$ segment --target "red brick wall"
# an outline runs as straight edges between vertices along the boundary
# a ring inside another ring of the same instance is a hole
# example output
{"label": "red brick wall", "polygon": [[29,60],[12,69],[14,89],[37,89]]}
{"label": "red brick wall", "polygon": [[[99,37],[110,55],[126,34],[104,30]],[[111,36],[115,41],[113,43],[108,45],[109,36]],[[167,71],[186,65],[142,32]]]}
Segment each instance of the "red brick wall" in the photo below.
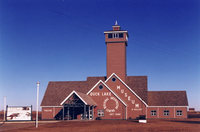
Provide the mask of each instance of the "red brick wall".
{"label": "red brick wall", "polygon": [[[97,103],[97,107],[95,107],[94,112],[94,120],[97,116],[98,118],[97,111],[100,110],[104,110],[104,116],[100,118],[105,119],[125,119],[125,107],[119,99],[115,96],[101,83],[95,87],[89,94],[90,97]],[[99,85],[103,85],[103,89],[99,89]]]}
{"label": "red brick wall", "polygon": [[42,119],[54,119],[54,118],[57,114],[62,108],[63,107],[42,107]]}
{"label": "red brick wall", "polygon": [[126,73],[126,44],[124,43],[107,43],[107,77],[109,77],[112,73],[116,73],[123,81],[125,81]]}
{"label": "red brick wall", "polygon": [[[147,110],[147,118],[187,118],[187,107],[148,107]],[[177,110],[182,110],[182,116],[177,116],[176,113]],[[151,113],[152,110],[156,110],[157,111],[157,115],[156,116],[152,116]],[[168,116],[164,115],[164,110],[169,110],[169,114]]]}
{"label": "red brick wall", "polygon": [[127,118],[136,118],[140,116],[141,115],[145,115],[146,113],[146,107],[143,102],[130,91],[123,83],[114,76],[113,77],[117,80],[114,82],[113,83],[112,78],[105,83],[109,86],[109,88],[113,91],[127,104]]}

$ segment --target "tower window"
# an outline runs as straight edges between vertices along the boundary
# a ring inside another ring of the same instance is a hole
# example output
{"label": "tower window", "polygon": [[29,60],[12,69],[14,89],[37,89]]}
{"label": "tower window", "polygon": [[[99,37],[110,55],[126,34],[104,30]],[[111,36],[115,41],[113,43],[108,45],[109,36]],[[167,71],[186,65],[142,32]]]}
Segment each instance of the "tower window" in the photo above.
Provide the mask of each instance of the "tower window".
{"label": "tower window", "polygon": [[110,34],[112,33],[108,34],[108,38],[112,38],[112,34]]}
{"label": "tower window", "polygon": [[119,33],[114,33],[113,36],[114,34],[114,38],[119,38]]}
{"label": "tower window", "polygon": [[103,86],[101,85],[99,85],[99,89],[103,89]]}
{"label": "tower window", "polygon": [[108,36],[108,38],[123,38],[123,33],[109,33]]}
{"label": "tower window", "polygon": [[119,33],[119,38],[123,38],[123,33]]}

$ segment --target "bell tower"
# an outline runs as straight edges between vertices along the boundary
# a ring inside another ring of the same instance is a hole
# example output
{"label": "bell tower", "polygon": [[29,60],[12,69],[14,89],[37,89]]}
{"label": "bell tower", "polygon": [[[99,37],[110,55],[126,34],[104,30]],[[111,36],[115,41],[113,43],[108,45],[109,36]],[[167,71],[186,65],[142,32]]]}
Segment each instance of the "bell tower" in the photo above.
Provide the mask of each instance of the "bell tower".
{"label": "bell tower", "polygon": [[105,41],[107,48],[107,77],[108,77],[113,73],[117,74],[125,83],[126,73],[126,48],[128,40],[128,32],[124,30],[121,30],[120,26],[118,24],[116,20],[114,27],[113,25],[112,27],[113,29],[109,31],[106,31],[104,32],[105,36]]}

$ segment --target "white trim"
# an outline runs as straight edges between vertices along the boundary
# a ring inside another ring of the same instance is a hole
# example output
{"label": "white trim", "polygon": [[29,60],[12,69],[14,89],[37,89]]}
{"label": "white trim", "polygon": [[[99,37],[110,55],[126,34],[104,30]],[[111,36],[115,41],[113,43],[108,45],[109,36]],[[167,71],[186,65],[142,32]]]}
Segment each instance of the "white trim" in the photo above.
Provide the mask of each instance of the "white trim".
{"label": "white trim", "polygon": [[42,107],[64,107],[62,106],[39,106]]}
{"label": "white trim", "polygon": [[147,118],[147,107],[145,107],[146,109],[146,113],[145,111],[146,115],[146,120]]}
{"label": "white trim", "polygon": [[126,121],[127,119],[127,106],[125,107],[126,109]]}
{"label": "white trim", "polygon": [[113,25],[115,26],[111,26],[114,27],[121,27],[118,25]]}
{"label": "white trim", "polygon": [[105,31],[104,34],[111,33],[127,33],[127,31]]}
{"label": "white trim", "polygon": [[187,106],[146,106],[151,108],[152,107],[189,107]]}
{"label": "white trim", "polygon": [[53,113],[52,114],[54,118],[55,116],[55,107],[53,107]]}
{"label": "white trim", "polygon": [[[176,116],[182,116],[183,116],[183,110],[176,110]],[[181,111],[181,113],[181,115],[179,115],[180,113],[178,114],[177,115],[177,111]]]}
{"label": "white trim", "polygon": [[73,90],[61,103],[60,105],[64,105],[63,104],[71,95],[75,93],[85,104],[86,105],[88,104],[76,93],[77,92]]}
{"label": "white trim", "polygon": [[118,98],[125,106],[127,106],[126,103],[125,103],[111,90],[101,79],[99,82],[95,84],[93,88],[91,89],[90,90],[87,94],[87,95],[100,83],[102,83],[105,87],[106,85],[106,88],[110,91],[111,91],[112,94],[114,94],[114,96]]}
{"label": "white trim", "polygon": [[114,73],[108,78],[107,79],[105,82],[106,83],[112,76],[116,76],[129,90],[138,98],[140,99],[138,100],[140,100],[147,106],[149,106],[145,103],[146,102],[142,100],[130,87],[124,82]]}
{"label": "white trim", "polygon": [[174,119],[176,117],[175,114],[175,106],[174,109]]}
{"label": "white trim", "polygon": [[103,81],[100,80],[87,92],[87,96],[97,85],[101,82]]}

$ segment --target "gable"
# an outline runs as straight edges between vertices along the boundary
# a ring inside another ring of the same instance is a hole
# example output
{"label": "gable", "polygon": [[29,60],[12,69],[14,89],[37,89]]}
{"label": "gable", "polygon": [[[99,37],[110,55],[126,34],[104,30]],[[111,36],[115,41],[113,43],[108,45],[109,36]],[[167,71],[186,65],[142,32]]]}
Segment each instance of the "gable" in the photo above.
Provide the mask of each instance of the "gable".
{"label": "gable", "polygon": [[[111,89],[116,91],[116,92],[120,90],[120,91],[123,95],[120,96],[124,96],[128,98],[128,101],[127,102],[134,102],[135,100],[136,99],[131,99],[132,94],[133,95],[139,100],[146,106],[148,106],[146,102],[131,89],[128,85],[124,82],[114,73],[104,82],[111,88],[113,88]],[[114,78],[117,80],[119,80],[115,82],[114,80],[113,82],[113,79]],[[127,90],[129,91],[125,93],[124,91]],[[120,87],[126,87],[122,89]],[[135,103],[131,103],[133,104]],[[128,94],[130,95],[127,95]]]}
{"label": "gable", "polygon": [[[113,92],[101,79],[99,82],[95,84],[93,88],[92,88],[88,91],[87,95],[94,96],[111,96],[112,93],[120,102],[122,102],[123,105],[127,106],[125,102],[120,98],[119,99],[118,95]],[[99,91],[101,92],[97,92],[91,93],[94,91],[96,91],[94,90]],[[103,91],[108,91],[111,93],[105,92]],[[102,85],[102,89],[101,87]]]}
{"label": "gable", "polygon": [[86,101],[81,98],[75,91],[73,91],[59,104],[62,105],[65,103],[66,103],[67,100],[71,98],[73,98],[74,93],[85,105],[87,105]]}
{"label": "gable", "polygon": [[96,105],[96,104],[90,97],[85,94],[79,92],[73,91],[59,104],[62,105],[69,99],[72,98],[73,95],[75,95],[86,105]]}

